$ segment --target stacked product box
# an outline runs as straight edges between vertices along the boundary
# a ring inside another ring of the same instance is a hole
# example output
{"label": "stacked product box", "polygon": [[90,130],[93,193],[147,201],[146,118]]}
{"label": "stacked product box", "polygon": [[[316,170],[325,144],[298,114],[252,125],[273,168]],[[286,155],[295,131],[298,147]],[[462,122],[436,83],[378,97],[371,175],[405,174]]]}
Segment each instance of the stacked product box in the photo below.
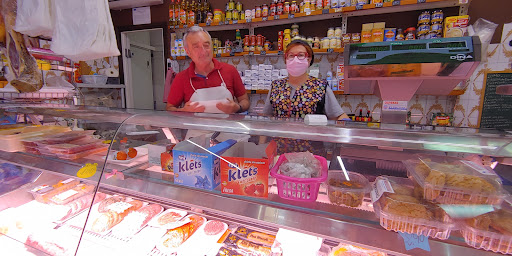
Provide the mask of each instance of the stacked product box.
{"label": "stacked product box", "polygon": [[250,70],[245,70],[242,77],[242,80],[248,90],[270,90],[272,81],[286,77],[287,75],[286,69],[274,69],[273,65],[260,64],[258,65],[252,65]]}

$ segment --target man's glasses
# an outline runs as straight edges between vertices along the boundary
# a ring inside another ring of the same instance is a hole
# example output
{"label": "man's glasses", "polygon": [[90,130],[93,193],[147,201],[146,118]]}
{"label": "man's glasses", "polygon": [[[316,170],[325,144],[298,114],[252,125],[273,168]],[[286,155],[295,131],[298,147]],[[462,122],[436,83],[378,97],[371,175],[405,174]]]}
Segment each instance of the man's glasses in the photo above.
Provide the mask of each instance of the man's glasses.
{"label": "man's glasses", "polygon": [[301,53],[294,54],[290,53],[286,54],[286,60],[291,61],[296,57],[300,60],[303,60],[307,58],[308,57],[308,53],[306,52],[299,52]]}

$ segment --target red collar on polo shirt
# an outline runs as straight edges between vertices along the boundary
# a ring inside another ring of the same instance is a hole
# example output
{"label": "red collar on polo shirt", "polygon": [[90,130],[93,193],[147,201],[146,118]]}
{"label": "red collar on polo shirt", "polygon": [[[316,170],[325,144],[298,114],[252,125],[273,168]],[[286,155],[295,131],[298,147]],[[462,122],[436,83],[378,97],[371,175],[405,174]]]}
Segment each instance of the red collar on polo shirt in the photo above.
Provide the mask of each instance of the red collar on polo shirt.
{"label": "red collar on polo shirt", "polygon": [[[200,77],[202,76],[198,76],[195,72],[195,63],[193,62],[191,62],[189,68],[188,67],[189,71],[188,72],[190,77]],[[212,73],[213,71],[220,70],[223,64],[214,58],[212,58],[213,64],[214,62],[214,66],[213,70],[209,73]],[[209,75],[208,73],[207,77]]]}

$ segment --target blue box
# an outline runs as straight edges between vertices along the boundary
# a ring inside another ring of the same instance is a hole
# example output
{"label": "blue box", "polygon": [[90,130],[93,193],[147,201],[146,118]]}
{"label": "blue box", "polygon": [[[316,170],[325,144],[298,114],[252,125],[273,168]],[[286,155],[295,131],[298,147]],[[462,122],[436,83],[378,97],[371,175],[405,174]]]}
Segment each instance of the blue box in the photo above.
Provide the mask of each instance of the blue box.
{"label": "blue box", "polygon": [[197,188],[213,190],[220,185],[220,160],[217,156],[221,155],[223,152],[236,143],[236,140],[228,140],[209,148],[209,138],[207,139],[203,136],[198,137],[180,142],[173,148],[174,183]]}
{"label": "blue box", "polygon": [[384,37],[383,41],[395,41],[396,37],[396,28],[385,28],[384,33]]}

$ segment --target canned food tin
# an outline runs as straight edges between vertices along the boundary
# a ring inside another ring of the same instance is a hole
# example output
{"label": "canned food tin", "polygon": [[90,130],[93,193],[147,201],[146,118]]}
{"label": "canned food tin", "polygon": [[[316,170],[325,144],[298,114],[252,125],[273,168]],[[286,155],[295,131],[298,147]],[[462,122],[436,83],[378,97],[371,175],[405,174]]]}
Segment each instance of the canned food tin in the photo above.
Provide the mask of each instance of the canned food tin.
{"label": "canned food tin", "polygon": [[432,31],[431,31],[427,36],[426,40],[427,39],[434,39],[443,37],[441,35],[443,34],[439,33],[436,32]]}
{"label": "canned food tin", "polygon": [[427,39],[427,34],[422,34],[420,35],[419,33],[418,38],[419,39]]}
{"label": "canned food tin", "polygon": [[421,13],[418,18],[418,23],[419,25],[423,24],[427,24],[430,23],[431,16],[429,11],[425,11]]}
{"label": "canned food tin", "polygon": [[417,32],[419,35],[428,34],[428,33],[430,30],[430,25],[426,24],[418,26]]}
{"label": "canned food tin", "polygon": [[442,33],[443,27],[442,23],[435,23],[430,26],[430,30],[431,32]]}
{"label": "canned food tin", "polygon": [[443,16],[443,11],[441,10],[437,10],[433,11],[431,18],[431,22],[434,23],[438,22],[441,23],[443,22],[444,14]]}

